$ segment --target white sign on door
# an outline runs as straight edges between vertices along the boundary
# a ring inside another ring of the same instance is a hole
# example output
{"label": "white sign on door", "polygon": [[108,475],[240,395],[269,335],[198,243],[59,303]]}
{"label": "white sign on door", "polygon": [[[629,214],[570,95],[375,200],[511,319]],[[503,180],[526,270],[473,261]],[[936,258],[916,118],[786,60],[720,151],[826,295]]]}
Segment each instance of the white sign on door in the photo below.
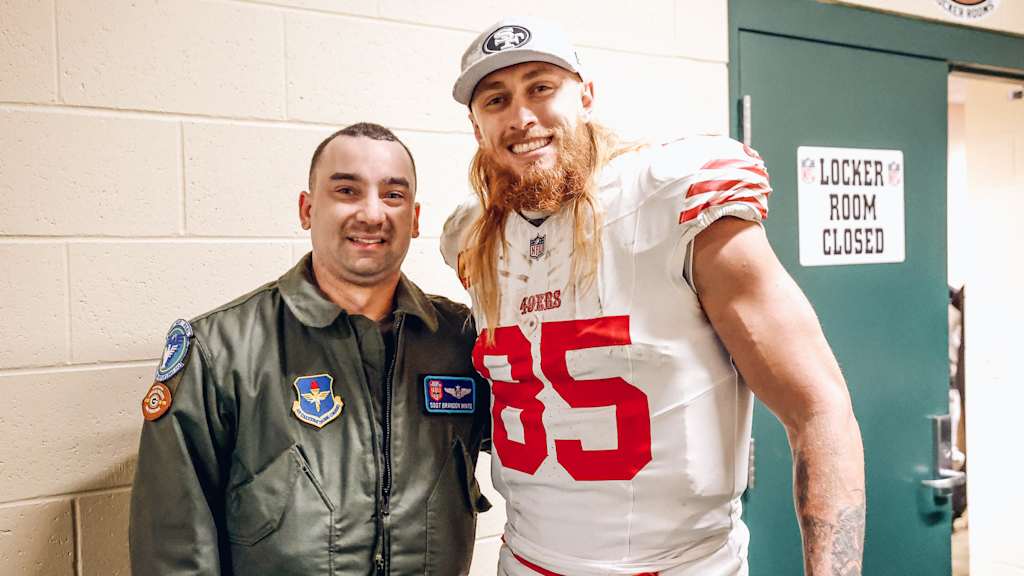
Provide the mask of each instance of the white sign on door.
{"label": "white sign on door", "polygon": [[900,262],[905,260],[904,176],[903,151],[802,146],[797,149],[799,244],[800,264],[806,266]]}

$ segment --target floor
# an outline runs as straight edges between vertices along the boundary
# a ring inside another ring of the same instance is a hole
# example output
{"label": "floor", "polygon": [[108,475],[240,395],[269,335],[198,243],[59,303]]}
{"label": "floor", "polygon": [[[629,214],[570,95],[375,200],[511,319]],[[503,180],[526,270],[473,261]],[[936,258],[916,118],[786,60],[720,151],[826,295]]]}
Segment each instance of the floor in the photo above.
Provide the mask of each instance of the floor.
{"label": "floor", "polygon": [[953,530],[951,546],[952,554],[952,576],[969,576],[968,520],[968,516],[966,511],[961,517],[956,519],[953,524]]}

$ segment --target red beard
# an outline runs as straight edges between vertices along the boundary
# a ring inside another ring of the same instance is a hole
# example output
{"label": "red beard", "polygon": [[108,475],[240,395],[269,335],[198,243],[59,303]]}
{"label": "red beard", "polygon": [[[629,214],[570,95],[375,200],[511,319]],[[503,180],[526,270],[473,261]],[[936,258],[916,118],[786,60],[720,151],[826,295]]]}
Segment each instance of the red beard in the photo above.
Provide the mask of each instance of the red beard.
{"label": "red beard", "polygon": [[490,194],[490,201],[509,210],[555,212],[567,201],[581,194],[589,184],[595,168],[595,151],[592,131],[588,124],[580,123],[572,134],[556,127],[553,142],[561,143],[555,166],[549,169],[531,166],[521,174],[516,174],[496,160],[491,149],[481,149],[480,165],[484,173]]}

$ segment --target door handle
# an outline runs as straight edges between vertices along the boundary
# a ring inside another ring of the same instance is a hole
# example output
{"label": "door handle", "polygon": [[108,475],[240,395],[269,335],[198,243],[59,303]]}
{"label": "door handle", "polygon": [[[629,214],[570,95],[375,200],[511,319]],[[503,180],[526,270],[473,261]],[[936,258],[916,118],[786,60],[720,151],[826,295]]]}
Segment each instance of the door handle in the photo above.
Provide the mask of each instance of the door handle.
{"label": "door handle", "polygon": [[953,452],[951,419],[949,414],[929,416],[932,422],[934,455],[933,464],[937,478],[921,480],[924,486],[932,488],[937,499],[949,498],[953,494],[953,489],[966,483],[966,473],[953,469]]}
{"label": "door handle", "polygon": [[953,488],[966,484],[966,474],[965,472],[941,468],[938,470],[940,478],[922,480],[923,485],[933,488],[937,497],[947,497],[952,495]]}

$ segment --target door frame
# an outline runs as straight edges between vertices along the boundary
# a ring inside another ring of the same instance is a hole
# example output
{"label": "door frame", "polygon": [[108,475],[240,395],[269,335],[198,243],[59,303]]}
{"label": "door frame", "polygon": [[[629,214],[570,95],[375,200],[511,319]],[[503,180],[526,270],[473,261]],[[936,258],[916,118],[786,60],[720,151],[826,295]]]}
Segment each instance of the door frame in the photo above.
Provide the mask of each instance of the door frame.
{"label": "door frame", "polygon": [[735,139],[741,136],[740,109],[742,96],[739,92],[739,34],[741,30],[792,37],[821,42],[943,60],[953,69],[974,70],[988,74],[1024,78],[1024,37],[1011,34],[880,12],[866,8],[824,3],[817,0],[728,0],[730,131]]}

